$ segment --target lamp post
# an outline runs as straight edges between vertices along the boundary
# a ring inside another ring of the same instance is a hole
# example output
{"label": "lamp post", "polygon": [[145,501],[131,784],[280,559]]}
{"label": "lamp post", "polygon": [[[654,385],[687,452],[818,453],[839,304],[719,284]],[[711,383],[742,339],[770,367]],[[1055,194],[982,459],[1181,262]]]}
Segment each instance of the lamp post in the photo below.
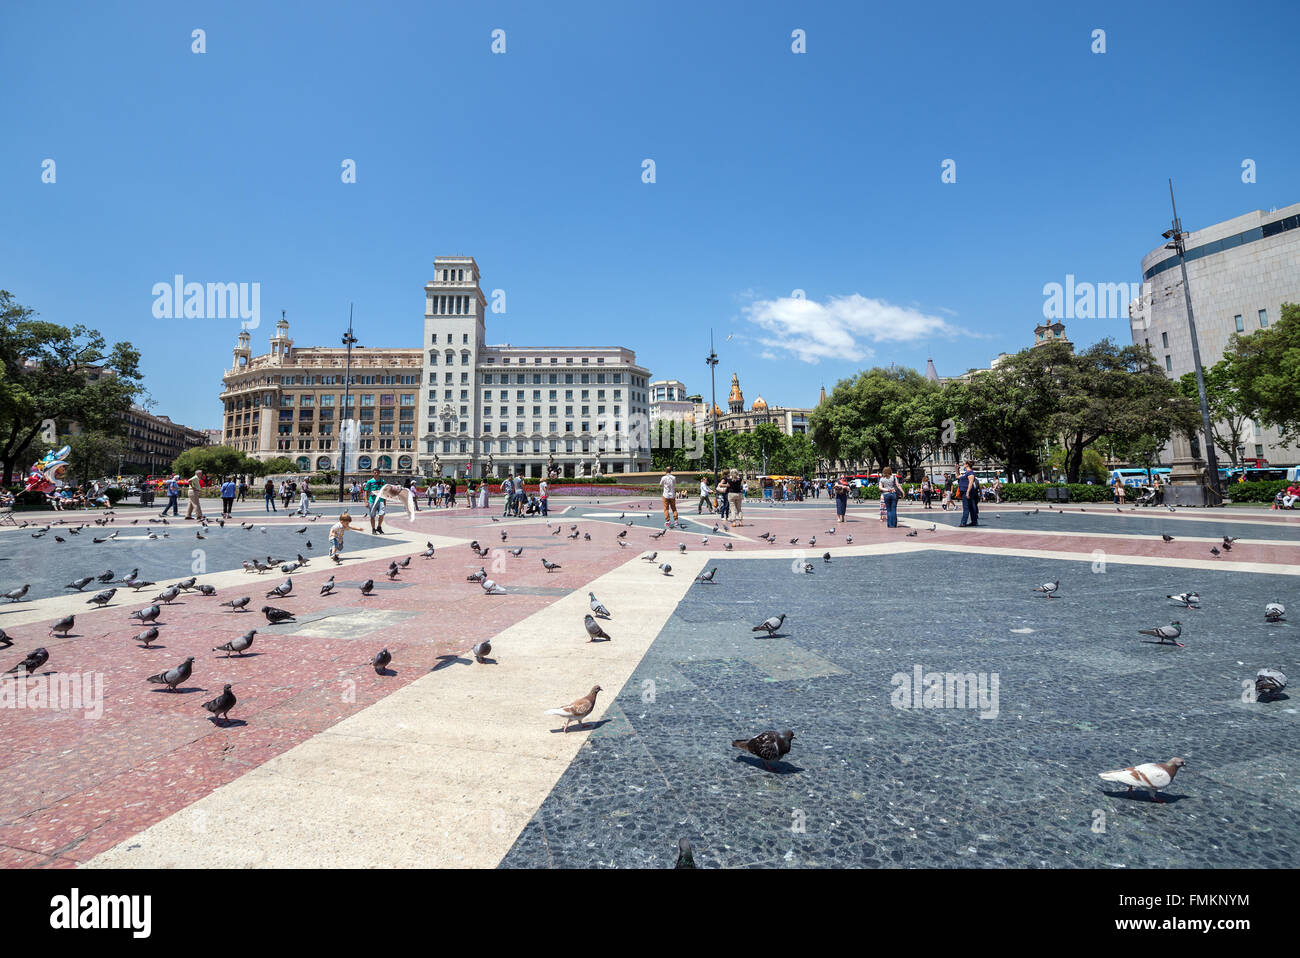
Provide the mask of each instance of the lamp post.
{"label": "lamp post", "polygon": [[1165,239],[1171,240],[1165,247],[1177,252],[1182,277],[1189,332],[1193,355],[1205,443],[1209,483],[1220,503],[1223,499],[1219,483],[1217,456],[1215,449],[1197,333],[1190,294],[1190,289],[1185,259],[1185,234],[1181,229],[1181,224],[1177,215],[1171,178],[1169,182],[1173,219],[1171,229],[1162,234]]}
{"label": "lamp post", "polygon": [[350,408],[350,360],[352,348],[357,341],[353,334],[353,305],[350,303],[349,318],[349,327],[342,339],[342,344],[346,347],[345,394],[343,407],[339,422],[340,462],[339,477],[339,503],[344,502],[344,490],[346,470],[346,436],[350,433],[345,427]]}
{"label": "lamp post", "polygon": [[711,403],[710,416],[712,423],[712,455],[713,475],[717,475],[718,468],[717,453],[717,416],[716,393],[716,367],[719,361],[713,346],[713,334],[711,329],[710,334],[710,354],[705,359],[710,368],[711,382]]}

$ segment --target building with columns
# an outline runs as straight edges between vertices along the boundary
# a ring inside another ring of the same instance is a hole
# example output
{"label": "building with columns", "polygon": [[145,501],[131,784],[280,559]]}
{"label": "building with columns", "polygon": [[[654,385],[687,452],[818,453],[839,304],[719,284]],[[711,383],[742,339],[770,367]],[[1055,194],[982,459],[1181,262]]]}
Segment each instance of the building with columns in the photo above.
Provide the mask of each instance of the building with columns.
{"label": "building with columns", "polygon": [[303,472],[340,469],[340,439],[348,438],[346,472],[350,475],[377,469],[388,476],[503,476],[512,472],[536,478],[551,472],[568,476],[633,472],[650,468],[648,374],[627,347],[535,347],[487,344],[485,319],[488,303],[481,289],[479,267],[471,256],[436,257],[433,279],[425,284],[423,344],[414,349],[354,346],[351,352],[351,381],[346,383],[347,351],[344,347],[295,347],[285,317],[278,322],[268,353],[253,357],[247,329],[239,334],[231,369],[223,375],[224,443],[262,460],[288,455]]}
{"label": "building with columns", "polygon": [[[808,417],[813,410],[809,408],[802,408],[771,406],[761,396],[756,396],[751,407],[747,409],[737,373],[733,373],[726,412],[716,409],[718,431],[751,432],[758,424],[769,423],[775,425],[786,435],[808,433]],[[696,426],[707,434],[713,430],[713,420],[708,402],[700,402],[695,405],[694,415]],[[821,395],[824,400],[824,388]]]}

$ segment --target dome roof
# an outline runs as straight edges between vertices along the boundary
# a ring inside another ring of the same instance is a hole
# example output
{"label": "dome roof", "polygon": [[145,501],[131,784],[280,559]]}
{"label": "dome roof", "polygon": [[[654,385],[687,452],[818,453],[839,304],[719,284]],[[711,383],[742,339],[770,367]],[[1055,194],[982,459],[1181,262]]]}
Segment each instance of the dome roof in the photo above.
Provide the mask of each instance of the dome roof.
{"label": "dome roof", "polygon": [[754,401],[752,408],[754,410],[768,410],[768,405],[762,397],[758,396]]}
{"label": "dome roof", "polygon": [[738,379],[738,374],[733,373],[733,377],[729,397],[729,401],[743,401],[743,395],[741,391]]}

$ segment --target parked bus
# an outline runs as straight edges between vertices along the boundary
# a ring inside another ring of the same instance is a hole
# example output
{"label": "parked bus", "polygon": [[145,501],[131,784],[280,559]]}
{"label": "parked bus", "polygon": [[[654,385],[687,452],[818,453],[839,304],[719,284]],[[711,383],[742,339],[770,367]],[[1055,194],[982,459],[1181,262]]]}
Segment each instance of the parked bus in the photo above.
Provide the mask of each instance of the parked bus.
{"label": "parked bus", "polygon": [[1150,484],[1151,476],[1160,475],[1162,479],[1166,479],[1171,471],[1170,467],[1153,467],[1149,469],[1143,468],[1121,468],[1111,470],[1109,474],[1109,483],[1113,485],[1115,479],[1120,478],[1126,487],[1142,487]]}

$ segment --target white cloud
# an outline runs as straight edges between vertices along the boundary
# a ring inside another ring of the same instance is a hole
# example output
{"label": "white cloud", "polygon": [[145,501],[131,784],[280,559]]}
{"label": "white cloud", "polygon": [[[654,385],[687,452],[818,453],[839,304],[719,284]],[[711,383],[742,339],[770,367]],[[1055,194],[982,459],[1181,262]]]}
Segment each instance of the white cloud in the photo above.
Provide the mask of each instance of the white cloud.
{"label": "white cloud", "polygon": [[875,354],[866,342],[911,342],[935,335],[952,336],[961,332],[939,317],[854,293],[845,297],[830,297],[824,304],[809,299],[790,297],[757,301],[744,308],[746,318],[765,332],[757,341],[771,350],[792,354],[802,361],[815,364],[824,359],[863,360]]}

